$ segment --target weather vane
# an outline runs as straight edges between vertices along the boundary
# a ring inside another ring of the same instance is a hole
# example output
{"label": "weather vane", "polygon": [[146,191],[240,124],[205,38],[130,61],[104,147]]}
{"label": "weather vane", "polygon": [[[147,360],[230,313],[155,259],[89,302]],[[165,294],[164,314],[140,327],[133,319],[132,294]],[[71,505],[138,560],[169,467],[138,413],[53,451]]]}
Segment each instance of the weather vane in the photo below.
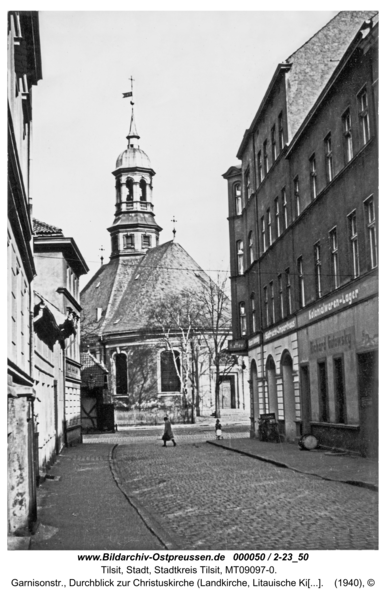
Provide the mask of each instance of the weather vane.
{"label": "weather vane", "polygon": [[[123,98],[132,97],[133,95],[133,86],[134,78],[131,76],[129,79],[129,80],[131,83],[131,91],[129,92],[123,93]],[[134,101],[130,101],[131,105],[134,105]]]}

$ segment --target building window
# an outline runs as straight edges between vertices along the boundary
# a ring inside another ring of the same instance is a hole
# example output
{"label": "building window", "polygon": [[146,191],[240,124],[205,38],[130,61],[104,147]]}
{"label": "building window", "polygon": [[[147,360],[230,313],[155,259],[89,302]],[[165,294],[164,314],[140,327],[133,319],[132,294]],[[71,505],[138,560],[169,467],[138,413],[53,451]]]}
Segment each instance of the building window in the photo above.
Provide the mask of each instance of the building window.
{"label": "building window", "polygon": [[281,193],[282,199],[283,220],[283,225],[285,231],[288,227],[288,208],[286,192],[285,188],[283,188]]}
{"label": "building window", "polygon": [[277,157],[277,153],[276,136],[276,131],[275,124],[271,129],[271,137],[272,157],[272,162],[274,163]]}
{"label": "building window", "polygon": [[272,243],[272,231],[271,212],[269,208],[267,211],[267,225],[268,241],[268,245],[269,247]]}
{"label": "building window", "polygon": [[337,229],[335,228],[331,230],[329,235],[330,239],[331,261],[332,281],[332,285],[333,289],[337,289],[339,285],[338,261],[338,250],[337,233]]}
{"label": "building window", "polygon": [[265,223],[265,219],[264,217],[265,216],[261,217],[261,227],[262,245],[262,251],[265,252],[266,250],[266,240]]}
{"label": "building window", "polygon": [[124,249],[134,249],[134,234],[127,234],[123,236],[123,241]]}
{"label": "building window", "polygon": [[242,213],[242,199],[241,184],[237,183],[234,188],[235,205],[236,215],[241,215]]}
{"label": "building window", "polygon": [[142,235],[142,249],[146,249],[150,247],[151,247],[151,236],[147,234],[143,234],[145,235]]}
{"label": "building window", "polygon": [[126,198],[126,202],[132,204],[134,199],[133,192],[133,180],[130,178],[129,177],[126,181],[126,185],[128,192]]}
{"label": "building window", "polygon": [[127,395],[127,358],[124,353],[120,353],[115,355],[115,364],[116,378],[115,393],[118,395]]}
{"label": "building window", "polygon": [[267,140],[265,140],[263,144],[263,151],[264,169],[264,173],[266,176],[269,170],[268,154],[267,145]]}
{"label": "building window", "polygon": [[328,397],[327,374],[326,364],[323,360],[323,362],[318,362],[318,374],[319,396],[319,411],[320,415],[319,417],[321,422],[328,422]]}
{"label": "building window", "polygon": [[356,217],[356,211],[354,211],[348,216],[349,226],[349,230],[351,251],[353,275],[353,278],[357,278],[359,275],[359,256],[358,239]]}
{"label": "building window", "polygon": [[335,404],[336,413],[335,422],[344,424],[346,420],[345,401],[345,391],[344,372],[343,361],[342,357],[337,357],[333,359],[334,366],[334,370]]}
{"label": "building window", "polygon": [[352,136],[351,115],[350,110],[347,110],[344,114],[342,118],[343,122],[344,146],[345,150],[345,159],[346,163],[352,160],[353,156],[353,143]]}
{"label": "building window", "polygon": [[377,266],[377,239],[376,222],[376,218],[375,205],[372,197],[364,202],[366,214],[366,220],[368,236],[368,240],[370,252],[370,262],[371,270]]}
{"label": "building window", "polygon": [[274,284],[272,280],[269,285],[270,285],[270,298],[271,308],[270,313],[271,319],[271,323],[274,324],[276,319],[275,318],[275,305],[274,288]]}
{"label": "building window", "polygon": [[274,199],[275,213],[275,218],[276,238],[280,237],[281,233],[280,216],[280,210],[279,201],[278,197]]}
{"label": "building window", "polygon": [[290,270],[288,267],[285,271],[286,281],[286,300],[287,316],[291,314],[292,312],[292,300],[291,287]]}
{"label": "building window", "polygon": [[255,294],[253,293],[250,298],[251,306],[252,332],[255,332],[256,330],[256,307]]}
{"label": "building window", "polygon": [[278,117],[278,121],[279,131],[278,130],[279,136],[279,151],[281,151],[284,147],[284,131],[283,120],[283,116],[282,112],[281,112]]}
{"label": "building window", "polygon": [[237,274],[239,275],[243,275],[244,271],[244,256],[243,241],[240,240],[236,242],[237,262]]}
{"label": "building window", "polygon": [[161,354],[160,358],[161,372],[161,392],[180,392],[181,388],[179,374],[181,373],[180,362],[180,354],[176,351],[164,350]]}
{"label": "building window", "polygon": [[314,245],[315,274],[315,282],[316,298],[320,298],[322,296],[322,292],[321,269],[321,251],[320,244],[319,242]]}
{"label": "building window", "polygon": [[331,182],[333,178],[333,168],[332,147],[331,134],[329,133],[326,137],[324,141],[325,149],[325,159],[326,175],[327,183]]}
{"label": "building window", "polygon": [[269,325],[269,313],[268,294],[268,290],[267,286],[264,286],[263,290],[263,294],[265,311],[265,323],[268,328]]}
{"label": "building window", "polygon": [[249,233],[248,240],[249,258],[249,263],[251,266],[254,261],[254,257],[253,238],[253,233],[251,230]]}
{"label": "building window", "polygon": [[247,334],[247,319],[246,315],[245,302],[240,302],[239,307],[239,314],[240,328],[240,332],[241,336],[246,336]]}
{"label": "building window", "polygon": [[311,196],[312,201],[316,198],[317,194],[317,178],[316,165],[316,161],[315,154],[313,154],[309,160],[310,168],[310,180]]}
{"label": "building window", "polygon": [[300,214],[300,196],[299,179],[297,175],[294,180],[294,188],[295,208],[295,215],[297,218]]}
{"label": "building window", "polygon": [[263,180],[264,176],[263,171],[262,158],[261,151],[259,151],[258,154],[257,158],[258,172],[258,176],[259,182],[260,184]]}
{"label": "building window", "polygon": [[359,120],[362,139],[363,146],[369,141],[370,137],[369,109],[368,108],[368,97],[367,90],[365,87],[358,95]]}
{"label": "building window", "polygon": [[280,273],[278,276],[278,283],[279,301],[280,315],[280,319],[284,319],[284,306],[283,289],[282,276]]}
{"label": "building window", "polygon": [[140,198],[140,202],[141,204],[146,206],[147,198],[147,186],[145,180],[142,179],[140,182],[140,191],[141,193]]}
{"label": "building window", "polygon": [[252,194],[252,190],[250,174],[249,168],[245,173],[245,197],[249,200]]}
{"label": "building window", "polygon": [[301,255],[297,260],[298,283],[299,303],[300,308],[301,308],[305,306],[305,287],[304,278],[303,263],[303,259]]}

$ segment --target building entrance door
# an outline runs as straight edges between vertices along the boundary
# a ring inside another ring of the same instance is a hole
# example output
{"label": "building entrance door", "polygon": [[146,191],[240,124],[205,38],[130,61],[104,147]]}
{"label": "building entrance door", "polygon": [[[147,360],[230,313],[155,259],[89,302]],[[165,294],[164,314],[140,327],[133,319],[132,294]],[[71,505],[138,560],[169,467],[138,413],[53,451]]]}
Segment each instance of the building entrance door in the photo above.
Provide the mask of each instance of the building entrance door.
{"label": "building entrance door", "polygon": [[295,441],[296,437],[295,410],[295,402],[293,378],[293,363],[290,355],[287,351],[283,354],[282,361],[282,370],[283,388],[284,404],[285,426],[285,436],[288,441]]}
{"label": "building entrance door", "polygon": [[310,426],[310,402],[311,398],[310,393],[310,384],[309,369],[308,365],[300,366],[300,375],[301,397],[302,419],[302,426],[301,435],[305,435],[311,433]]}
{"label": "building entrance door", "polygon": [[367,457],[377,457],[378,453],[378,353],[375,351],[361,354],[358,354],[358,383],[360,407],[361,448],[362,454]]}
{"label": "building entrance door", "polygon": [[234,379],[233,375],[228,377],[223,377],[220,386],[220,404],[222,409],[235,409],[236,405],[235,390]]}

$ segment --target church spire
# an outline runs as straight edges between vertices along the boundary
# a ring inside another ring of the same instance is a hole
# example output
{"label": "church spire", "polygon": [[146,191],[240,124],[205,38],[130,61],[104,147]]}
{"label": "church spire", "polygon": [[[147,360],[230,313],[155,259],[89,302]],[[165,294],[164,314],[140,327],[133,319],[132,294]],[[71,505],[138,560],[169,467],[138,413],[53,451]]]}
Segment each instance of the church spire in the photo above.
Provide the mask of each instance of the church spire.
{"label": "church spire", "polygon": [[131,143],[131,139],[134,138],[140,139],[140,137],[137,131],[136,125],[134,117],[134,102],[131,102],[132,106],[131,118],[130,125],[129,133],[127,137],[129,146]]}

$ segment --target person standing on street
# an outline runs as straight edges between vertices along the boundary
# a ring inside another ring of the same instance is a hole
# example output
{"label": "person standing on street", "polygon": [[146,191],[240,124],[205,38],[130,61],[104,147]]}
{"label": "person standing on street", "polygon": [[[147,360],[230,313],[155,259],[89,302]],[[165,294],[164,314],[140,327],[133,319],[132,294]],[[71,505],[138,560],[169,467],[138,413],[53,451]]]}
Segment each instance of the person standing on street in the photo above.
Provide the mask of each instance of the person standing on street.
{"label": "person standing on street", "polygon": [[175,442],[171,424],[167,416],[164,419],[165,425],[164,429],[164,433],[162,437],[163,442],[163,447],[166,447],[166,442],[170,440],[172,441],[174,446],[176,446],[176,442]]}

